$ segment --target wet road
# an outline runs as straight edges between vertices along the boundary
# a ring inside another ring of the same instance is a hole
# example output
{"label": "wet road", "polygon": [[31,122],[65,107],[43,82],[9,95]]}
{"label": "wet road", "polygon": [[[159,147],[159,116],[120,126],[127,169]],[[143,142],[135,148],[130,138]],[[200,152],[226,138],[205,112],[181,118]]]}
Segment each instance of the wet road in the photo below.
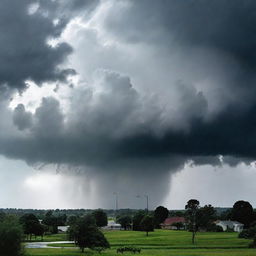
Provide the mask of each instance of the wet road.
{"label": "wet road", "polygon": [[[62,248],[64,247],[58,247],[60,246],[56,247],[50,245],[53,244],[71,244],[75,242],[71,241],[60,241],[58,242],[34,242],[26,243],[25,248],[34,248],[38,249],[47,248]],[[65,248],[68,248],[75,249],[71,247],[66,247]]]}

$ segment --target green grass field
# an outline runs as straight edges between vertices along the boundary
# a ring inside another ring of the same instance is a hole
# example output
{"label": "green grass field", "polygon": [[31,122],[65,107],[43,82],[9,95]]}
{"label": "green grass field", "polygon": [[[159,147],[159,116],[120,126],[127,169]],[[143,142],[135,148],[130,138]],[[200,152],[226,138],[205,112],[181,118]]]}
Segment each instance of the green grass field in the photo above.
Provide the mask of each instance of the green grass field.
{"label": "green grass field", "polygon": [[[109,256],[117,255],[116,252],[116,248],[123,246],[133,246],[142,248],[141,255],[150,256],[175,256],[173,255],[182,256],[220,256],[224,255],[231,256],[256,256],[256,250],[247,248],[249,240],[241,239],[237,238],[237,233],[228,233],[224,232],[220,233],[212,233],[206,232],[198,233],[196,237],[196,244],[192,246],[191,239],[191,233],[186,231],[179,231],[157,230],[151,233],[146,237],[144,232],[126,231],[106,231],[105,234],[111,245],[111,249],[102,253],[102,255]],[[79,256],[83,254],[76,248],[70,248],[69,244],[67,248],[45,249],[27,249],[28,255],[33,256]],[[48,236],[43,241],[55,241],[66,240],[65,234],[60,235]],[[96,255],[99,253],[88,251],[87,250],[86,255]],[[123,255],[135,255],[130,253],[126,253]]]}

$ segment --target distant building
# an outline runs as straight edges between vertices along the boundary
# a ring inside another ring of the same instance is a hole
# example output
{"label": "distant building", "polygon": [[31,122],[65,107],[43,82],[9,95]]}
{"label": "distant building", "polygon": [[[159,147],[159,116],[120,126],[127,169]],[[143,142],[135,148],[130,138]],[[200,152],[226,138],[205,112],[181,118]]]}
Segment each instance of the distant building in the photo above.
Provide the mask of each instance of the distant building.
{"label": "distant building", "polygon": [[58,233],[66,233],[69,227],[70,226],[58,226],[57,229],[58,229]]}
{"label": "distant building", "polygon": [[108,230],[121,230],[121,225],[119,223],[115,223],[115,221],[108,221],[108,225],[104,227],[103,228],[103,229]]}
{"label": "distant building", "polygon": [[[160,225],[162,229],[170,229],[175,230],[178,228],[173,224],[177,223],[181,223],[185,226],[186,221],[184,217],[171,217],[166,219],[165,220],[161,225],[160,223]],[[183,228],[184,230],[184,227]]]}
{"label": "distant building", "polygon": [[241,232],[243,230],[244,224],[241,223],[237,221],[232,221],[228,220],[222,221],[223,220],[219,220],[215,222],[216,225],[222,227],[223,231],[231,230],[237,232]]}

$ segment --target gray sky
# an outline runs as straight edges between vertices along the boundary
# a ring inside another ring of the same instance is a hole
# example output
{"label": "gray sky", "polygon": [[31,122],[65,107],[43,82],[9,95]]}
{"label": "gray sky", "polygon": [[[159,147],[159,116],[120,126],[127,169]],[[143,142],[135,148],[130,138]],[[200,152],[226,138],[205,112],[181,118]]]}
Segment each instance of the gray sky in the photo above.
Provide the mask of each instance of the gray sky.
{"label": "gray sky", "polygon": [[256,64],[254,26],[256,22],[255,1],[214,1],[176,0],[166,1],[136,0],[68,1],[5,0],[0,3],[0,27],[3,35],[0,40],[0,53],[2,64],[0,68],[0,140],[2,196],[0,207],[63,208],[109,208],[113,207],[113,192],[119,192],[120,207],[142,207],[144,198],[137,199],[136,195],[149,194],[152,208],[162,203],[171,208],[182,208],[191,197],[196,197],[203,204],[210,203],[217,206],[232,206],[236,200],[245,199],[256,205],[252,197],[255,168],[252,164],[256,157],[255,144],[255,72]]}

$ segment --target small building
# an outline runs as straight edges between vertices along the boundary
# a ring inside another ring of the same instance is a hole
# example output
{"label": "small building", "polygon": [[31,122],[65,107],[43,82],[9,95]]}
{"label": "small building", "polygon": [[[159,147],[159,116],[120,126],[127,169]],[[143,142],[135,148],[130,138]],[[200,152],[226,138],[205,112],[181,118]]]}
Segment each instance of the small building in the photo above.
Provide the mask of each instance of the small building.
{"label": "small building", "polygon": [[120,224],[115,222],[116,221],[108,221],[108,225],[104,227],[103,228],[103,229],[108,230],[121,230],[121,225]]}
{"label": "small building", "polygon": [[179,229],[184,229],[185,227],[185,225],[186,221],[184,217],[171,217],[166,219],[165,220],[161,225],[160,223],[160,225],[162,229],[166,229],[177,230],[178,228],[178,227],[173,224],[179,223],[182,223],[184,227]]}
{"label": "small building", "polygon": [[231,230],[235,232],[241,232],[243,230],[244,224],[241,223],[237,221],[226,220],[222,221],[224,220],[219,220],[215,222],[216,225],[222,227],[223,231]]}
{"label": "small building", "polygon": [[70,226],[58,226],[57,229],[58,229],[58,233],[66,233],[69,227]]}

